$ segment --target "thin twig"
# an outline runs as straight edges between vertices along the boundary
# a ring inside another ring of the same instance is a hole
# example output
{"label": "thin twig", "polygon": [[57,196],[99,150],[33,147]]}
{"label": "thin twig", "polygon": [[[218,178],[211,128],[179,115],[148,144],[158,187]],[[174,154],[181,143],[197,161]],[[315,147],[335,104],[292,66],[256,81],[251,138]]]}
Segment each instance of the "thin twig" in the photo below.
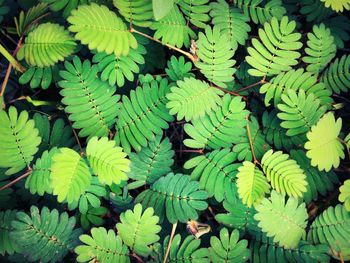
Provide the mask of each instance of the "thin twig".
{"label": "thin twig", "polygon": [[232,95],[242,97],[243,99],[243,100],[247,101],[247,98],[246,97],[239,94],[235,92],[227,90],[223,88],[219,87],[215,85],[211,85],[211,87],[213,87],[222,91],[226,93],[228,93]]}
{"label": "thin twig", "polygon": [[0,192],[1,191],[11,186],[16,183],[22,179],[27,177],[28,176],[32,173],[32,168],[30,167],[29,166],[27,172],[20,176],[15,179],[9,183],[0,188]]}
{"label": "thin twig", "polygon": [[176,150],[176,152],[181,152],[179,153],[183,152],[182,153],[184,152],[189,153],[195,153],[204,154],[202,149],[198,150],[194,150],[185,149],[181,150]]}
{"label": "thin twig", "polygon": [[246,118],[248,122],[247,121],[247,125],[246,127],[249,141],[252,154],[254,162],[254,164],[260,164],[256,157],[254,149],[254,145],[253,145],[251,133],[249,124],[249,120],[247,116]]}
{"label": "thin twig", "polygon": [[167,46],[167,47],[176,51],[188,57],[192,62],[197,62],[195,61],[199,60],[190,53],[176,47],[169,44],[162,43],[161,41],[150,36],[131,27],[130,30],[131,33],[135,33],[140,35],[146,38],[161,44]]}
{"label": "thin twig", "polygon": [[133,252],[129,255],[135,258],[138,262],[143,263],[145,262],[134,252]]}
{"label": "thin twig", "polygon": [[238,93],[245,90],[249,89],[256,86],[260,84],[264,84],[267,82],[263,79],[257,82],[252,84],[240,89],[236,90],[237,94]]}
{"label": "thin twig", "polygon": [[[12,63],[9,63],[5,76],[5,77],[2,84],[0,93],[0,97],[2,97],[4,95],[11,71],[12,67]],[[18,51],[21,47],[22,45],[23,37],[21,37],[18,42],[16,48],[13,53],[13,57],[16,56],[16,55]],[[25,71],[20,71],[23,72]]]}
{"label": "thin twig", "polygon": [[169,254],[170,250],[173,240],[177,225],[177,221],[174,225],[173,223],[171,234],[170,236],[168,245],[165,256],[164,257],[163,263],[165,263]]}
{"label": "thin twig", "polygon": [[66,115],[67,119],[70,125],[73,132],[75,138],[80,149],[80,154],[82,157],[85,153],[84,152],[78,136],[74,128],[73,127],[73,126],[67,115],[66,113]]}

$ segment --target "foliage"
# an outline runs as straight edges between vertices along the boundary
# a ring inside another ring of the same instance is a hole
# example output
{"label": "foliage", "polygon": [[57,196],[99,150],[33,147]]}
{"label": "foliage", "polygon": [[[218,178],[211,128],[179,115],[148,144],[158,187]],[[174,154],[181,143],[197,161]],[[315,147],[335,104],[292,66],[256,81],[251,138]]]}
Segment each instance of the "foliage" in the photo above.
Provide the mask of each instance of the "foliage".
{"label": "foliage", "polygon": [[316,166],[320,171],[325,170],[326,172],[330,170],[332,166],[336,168],[340,165],[340,159],[343,159],[345,156],[343,151],[344,147],[338,138],[341,128],[342,124],[342,119],[335,120],[334,114],[330,112],[324,115],[311,130],[307,134],[308,141],[305,144],[305,148],[307,151],[306,155],[311,161],[311,166]]}
{"label": "foliage", "polygon": [[[196,181],[190,181],[190,177],[186,175],[169,173],[167,176],[162,177],[152,184],[151,188],[142,192],[135,200],[138,204],[139,201],[144,207],[154,207],[156,216],[157,214],[162,222],[165,215],[170,223],[174,223],[178,221],[185,223],[191,219],[198,219],[198,211],[206,210],[207,206],[206,200],[208,196],[206,191],[199,190],[199,183]],[[176,199],[172,197],[176,195]]]}
{"label": "foliage", "polygon": [[78,237],[80,233],[80,229],[74,229],[75,223],[75,217],[68,217],[68,214],[64,212],[60,214],[56,209],[50,211],[47,207],[43,207],[40,211],[36,206],[32,206],[30,210],[30,215],[23,212],[17,212],[16,217],[11,223],[13,230],[10,234],[11,239],[16,241],[18,248],[17,252],[27,256],[30,261],[51,262],[61,261],[63,257],[67,254],[69,250],[74,248],[78,243]]}
{"label": "foliage", "polygon": [[38,136],[38,131],[35,127],[34,120],[29,119],[28,111],[23,111],[19,113],[15,107],[10,107],[7,114],[4,110],[0,110],[0,149],[2,157],[0,160],[0,168],[9,168],[4,174],[9,175],[14,174],[20,171],[27,166],[29,166],[34,158],[34,154],[38,151],[38,147],[41,141],[41,137]]}
{"label": "foliage", "polygon": [[259,221],[259,227],[261,227],[264,232],[266,232],[268,237],[274,237],[274,242],[279,242],[282,247],[289,248],[295,248],[298,244],[300,240],[305,234],[306,221],[308,217],[307,211],[304,203],[299,205],[297,199],[293,197],[288,198],[286,203],[284,196],[272,191],[270,199],[264,198],[260,204],[256,206],[257,214],[253,217]]}
{"label": "foliage", "polygon": [[158,232],[160,231],[161,227],[157,224],[159,219],[157,216],[153,215],[153,208],[148,208],[143,211],[141,204],[136,204],[133,211],[128,210],[120,215],[120,222],[116,226],[119,235],[124,243],[126,244],[138,254],[145,256],[151,252],[149,245],[153,244],[159,240]]}
{"label": "foliage", "polygon": [[270,22],[264,24],[264,29],[259,29],[259,40],[255,38],[252,39],[252,47],[248,47],[247,51],[250,55],[246,57],[247,62],[254,68],[248,70],[248,74],[255,76],[271,76],[276,75],[282,72],[291,70],[293,66],[297,64],[297,59],[302,55],[297,51],[302,47],[302,43],[300,42],[301,34],[294,32],[296,25],[295,21],[289,21],[288,17],[284,16],[279,23],[276,17],[273,17]]}
{"label": "foliage", "polygon": [[56,0],[18,1],[0,0],[0,66],[0,262],[148,262],[152,263],[167,262],[316,262],[350,261],[350,193],[349,184],[350,126],[347,122],[350,108],[350,33],[349,0]]}
{"label": "foliage", "polygon": [[339,204],[334,207],[330,207],[317,217],[310,227],[308,234],[307,239],[315,244],[327,244],[330,248],[332,254],[336,259],[342,258],[345,260],[350,260],[349,253],[349,243],[346,237],[349,235],[350,214],[346,210],[342,205]]}

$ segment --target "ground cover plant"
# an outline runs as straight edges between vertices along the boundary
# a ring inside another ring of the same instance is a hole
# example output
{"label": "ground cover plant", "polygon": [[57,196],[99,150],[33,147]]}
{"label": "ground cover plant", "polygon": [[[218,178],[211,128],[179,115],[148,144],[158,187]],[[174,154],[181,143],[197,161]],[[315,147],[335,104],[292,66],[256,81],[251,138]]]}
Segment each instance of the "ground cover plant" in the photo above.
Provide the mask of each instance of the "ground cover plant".
{"label": "ground cover plant", "polygon": [[0,76],[0,262],[93,262],[106,263],[129,262],[350,262],[350,182],[349,149],[350,29],[350,0],[35,0],[0,0]]}

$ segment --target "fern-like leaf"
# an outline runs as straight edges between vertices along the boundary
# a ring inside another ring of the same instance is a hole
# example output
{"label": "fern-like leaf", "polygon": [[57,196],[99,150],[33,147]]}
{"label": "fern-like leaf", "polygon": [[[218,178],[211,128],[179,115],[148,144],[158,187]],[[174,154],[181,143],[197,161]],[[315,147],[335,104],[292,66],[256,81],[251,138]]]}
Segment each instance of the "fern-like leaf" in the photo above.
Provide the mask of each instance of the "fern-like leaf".
{"label": "fern-like leaf", "polygon": [[305,234],[305,228],[307,224],[308,214],[304,203],[299,205],[297,199],[293,197],[288,198],[287,202],[285,202],[285,197],[272,190],[270,199],[264,198],[260,204],[261,205],[256,206],[257,214],[253,217],[259,221],[259,227],[266,233],[268,237],[274,237],[274,242],[278,243],[285,248],[296,248],[300,240]]}
{"label": "fern-like leaf", "polygon": [[0,150],[1,154],[0,163],[0,168],[9,168],[4,174],[9,175],[14,174],[20,171],[27,166],[29,167],[38,149],[41,139],[38,135],[38,131],[35,127],[34,120],[29,119],[27,111],[22,111],[19,115],[15,107],[10,106],[8,113],[0,109]]}
{"label": "fern-like leaf", "polygon": [[50,150],[55,147],[59,148],[62,147],[66,147],[70,148],[74,146],[76,142],[73,134],[72,129],[69,125],[65,125],[65,121],[62,119],[56,119],[51,126],[48,116],[37,113],[34,113],[33,119],[35,123],[35,127],[39,130],[39,136],[42,138],[37,155],[41,155],[45,150]]}
{"label": "fern-like leaf", "polygon": [[177,58],[174,56],[172,56],[168,62],[167,64],[167,68],[165,69],[166,73],[171,80],[174,81],[182,80],[186,78],[194,77],[194,74],[190,72],[192,69],[192,63],[190,62],[185,62],[184,56],[179,56],[181,57]]}
{"label": "fern-like leaf", "polygon": [[0,24],[3,20],[5,14],[6,15],[10,10],[8,6],[6,5],[5,0],[0,0]]}
{"label": "fern-like leaf", "polygon": [[298,51],[302,46],[302,42],[299,42],[301,35],[300,33],[294,33],[296,26],[296,21],[289,21],[288,17],[284,16],[279,23],[276,17],[273,17],[270,22],[264,24],[264,29],[260,29],[258,30],[260,41],[254,37],[252,40],[252,47],[248,47],[249,56],[245,57],[247,61],[254,69],[249,69],[248,73],[253,76],[261,76],[259,77],[276,75],[282,72],[291,70],[293,66],[298,64],[297,60],[301,55]]}
{"label": "fern-like leaf", "polygon": [[[173,239],[170,248],[170,252],[168,257],[165,263],[178,262],[186,262],[189,258],[192,262],[209,263],[210,261],[208,257],[209,253],[207,248],[200,248],[201,243],[201,239],[196,239],[191,235],[187,236],[183,241],[180,234],[176,234]],[[164,258],[167,249],[169,245],[169,236],[165,236],[163,244],[159,262],[164,262]]]}
{"label": "fern-like leaf", "polygon": [[107,230],[102,227],[97,228],[91,228],[91,236],[86,234],[80,236],[79,238],[83,243],[83,245],[80,245],[75,248],[75,253],[78,254],[77,261],[80,262],[90,262],[97,259],[101,263],[116,263],[114,262],[126,263],[130,262],[129,255],[129,251],[126,245],[124,244],[119,236],[116,236],[113,230]]}
{"label": "fern-like leaf", "polygon": [[350,213],[346,211],[345,207],[339,204],[334,207],[329,207],[318,216],[312,224],[308,233],[307,238],[308,241],[314,244],[325,244],[329,246],[332,256],[338,259],[342,259],[346,261],[350,259],[350,245],[348,237],[350,234]]}
{"label": "fern-like leaf", "polygon": [[116,226],[118,234],[126,245],[127,245],[139,255],[143,256],[147,256],[151,251],[150,245],[158,241],[159,239],[158,233],[160,232],[161,228],[158,224],[159,219],[156,215],[155,217],[153,208],[147,208],[142,213],[142,208],[141,204],[135,204],[133,212],[132,210],[128,210],[120,215],[120,222]]}
{"label": "fern-like leaf", "polygon": [[100,139],[96,137],[92,137],[88,142],[86,150],[87,158],[91,167],[94,172],[98,177],[101,183],[109,185],[113,183],[118,184],[128,179],[127,172],[130,171],[129,164],[130,166],[130,161],[126,158],[127,154],[123,152],[123,148],[115,146],[115,141],[109,141],[107,137],[104,137]]}
{"label": "fern-like leaf", "polygon": [[337,174],[332,171],[327,172],[323,171],[320,171],[316,168],[312,166],[304,151],[300,150],[291,150],[290,153],[291,157],[296,161],[305,172],[307,184],[308,184],[307,190],[304,194],[303,198],[307,204],[313,200],[317,200],[319,192],[322,196],[327,196],[327,193],[332,192],[338,183],[339,185],[339,180]]}
{"label": "fern-like leaf", "polygon": [[[192,138],[190,139],[185,139],[184,143],[187,147],[194,148],[205,148],[218,149],[224,147],[231,147],[235,141],[236,143],[240,135],[245,134],[246,117],[250,113],[245,108],[245,104],[240,97],[233,97],[227,94],[222,98],[221,106],[200,118],[192,120],[192,124],[185,124],[184,129],[187,134]],[[197,103],[203,103],[202,101]]]}
{"label": "fern-like leaf", "polygon": [[212,18],[212,22],[215,26],[220,28],[221,33],[227,35],[231,44],[231,48],[235,51],[238,47],[238,43],[243,46],[248,37],[248,32],[250,32],[251,28],[247,22],[249,21],[249,18],[243,14],[242,14],[240,9],[232,7],[224,0],[218,0],[218,2],[213,2],[210,4],[211,8],[210,15]]}
{"label": "fern-like leaf", "polygon": [[291,137],[286,135],[287,130],[281,127],[281,120],[277,116],[277,110],[274,110],[269,113],[266,110],[263,114],[262,119],[263,129],[263,133],[267,142],[272,145],[279,150],[284,149],[289,151],[291,149],[296,147],[299,148],[303,146],[306,141],[306,136],[293,136]]}
{"label": "fern-like leaf", "polygon": [[347,211],[350,211],[350,181],[349,179],[344,182],[344,183],[339,189],[340,193],[339,197],[339,201],[344,203],[344,206]]}
{"label": "fern-like leaf", "polygon": [[[162,222],[165,214],[169,222],[173,224],[178,221],[185,223],[190,219],[198,219],[198,212],[206,209],[208,205],[206,201],[208,196],[207,192],[199,189],[199,183],[196,181],[190,181],[190,177],[188,175],[168,173],[168,175],[159,179],[152,185],[150,189],[144,191],[136,197],[135,202],[139,202],[145,207],[153,207],[155,210],[155,214],[159,216]],[[176,198],[172,197],[176,196]]]}
{"label": "fern-like leaf", "polygon": [[238,230],[234,230],[230,235],[229,231],[224,227],[220,232],[220,239],[214,236],[213,235],[210,239],[209,256],[212,262],[234,262],[241,263],[245,262],[249,259],[250,255],[250,251],[247,247],[248,245],[248,241],[244,239],[239,241],[240,234]]}
{"label": "fern-like leaf", "polygon": [[307,134],[308,140],[304,146],[307,151],[306,155],[311,161],[311,165],[317,167],[320,171],[325,170],[327,173],[332,167],[337,168],[340,163],[340,159],[344,159],[345,156],[344,151],[344,147],[338,138],[340,131],[342,127],[342,119],[340,118],[336,120],[332,112],[328,112],[315,124]]}
{"label": "fern-like leaf", "polygon": [[128,187],[129,188],[139,187],[145,184],[152,184],[161,177],[165,175],[171,171],[171,167],[174,162],[174,151],[171,149],[172,145],[167,137],[161,140],[163,138],[159,135],[152,141],[150,141],[147,147],[143,147],[140,152],[136,153],[130,153],[130,159],[131,163],[130,168],[130,172],[128,173],[128,177],[137,181],[129,184]]}
{"label": "fern-like leaf", "polygon": [[350,88],[350,55],[343,55],[340,59],[338,58],[332,63],[328,66],[324,72],[321,77],[321,81],[325,83],[326,86],[329,90],[334,92],[338,94],[341,92],[347,92]]}
{"label": "fern-like leaf", "polygon": [[49,88],[52,83],[53,79],[58,71],[58,69],[56,66],[44,67],[45,68],[31,66],[33,67],[28,68],[26,72],[24,72],[18,80],[20,84],[24,85],[29,83],[31,88],[34,89],[39,87],[45,90]]}
{"label": "fern-like leaf", "polygon": [[69,148],[62,148],[52,157],[51,176],[51,185],[53,190],[53,194],[58,196],[58,201],[62,202],[66,200],[69,203],[78,200],[80,196],[84,193],[91,183],[91,174],[85,160],[76,152]]}
{"label": "fern-like leaf", "polygon": [[306,95],[304,90],[301,89],[297,92],[293,90],[289,90],[281,96],[282,102],[283,103],[276,105],[281,112],[277,114],[278,118],[282,121],[280,126],[288,130],[286,133],[289,136],[293,136],[297,135],[304,134],[310,130],[312,126],[317,123],[317,122],[327,110],[327,106],[322,106],[320,100],[316,98],[313,93]]}
{"label": "fern-like leaf", "polygon": [[76,33],[75,38],[81,41],[83,44],[88,45],[89,49],[93,50],[95,49],[99,52],[105,52],[110,55],[114,52],[116,56],[125,55],[129,53],[130,48],[137,48],[137,42],[134,36],[130,33],[125,24],[116,14],[103,5],[99,5],[92,3],[89,5],[82,5],[78,7],[78,9],[72,11],[71,16],[67,19],[70,24],[69,31]]}
{"label": "fern-like leaf", "polygon": [[60,75],[63,79],[58,83],[61,88],[64,88],[59,92],[63,97],[62,101],[66,106],[65,111],[70,114],[69,119],[73,122],[73,128],[80,129],[79,134],[80,137],[107,136],[109,133],[110,129],[114,124],[118,109],[118,105],[117,103],[120,98],[120,95],[113,95],[116,89],[108,85],[108,83],[101,81],[97,76],[98,69],[97,66],[91,66],[90,61],[86,60],[82,63],[78,57],[74,57],[72,63],[66,61],[65,64],[66,71],[60,71]]}
{"label": "fern-like leaf", "polygon": [[24,57],[28,64],[32,66],[45,67],[53,65],[59,61],[63,61],[66,57],[70,55],[74,52],[76,45],[74,41],[73,37],[70,36],[69,32],[59,25],[50,23],[46,23],[40,25],[28,34],[25,40],[24,44],[17,54],[18,59],[22,60]]}
{"label": "fern-like leaf", "polygon": [[171,90],[166,96],[169,101],[165,106],[170,109],[169,113],[173,115],[177,114],[177,120],[182,120],[184,117],[186,121],[197,119],[204,116],[205,113],[209,113],[211,110],[216,109],[221,102],[219,95],[224,94],[221,90],[213,88],[210,85],[203,81],[198,80],[194,78],[185,78],[182,82],[182,80],[177,81],[177,86],[171,88]]}
{"label": "fern-like leaf", "polygon": [[[243,13],[248,17],[256,24],[263,24],[269,21],[274,17],[280,20],[286,12],[286,10],[283,6],[281,0],[271,0],[266,2],[262,0],[234,0],[234,4],[239,8],[242,9]],[[260,5],[264,3],[266,5]]]}
{"label": "fern-like leaf", "polygon": [[53,148],[49,151],[45,151],[40,158],[37,159],[32,171],[32,172],[26,181],[25,186],[30,192],[32,194],[37,194],[43,196],[45,193],[52,194],[51,177],[52,156],[59,152],[58,148]]}
{"label": "fern-like leaf", "polygon": [[343,12],[344,8],[346,10],[350,10],[350,0],[321,0],[325,5],[327,8],[331,7],[331,9],[335,10],[337,12]]}
{"label": "fern-like leaf", "polygon": [[148,83],[144,83],[142,87],[138,87],[130,92],[130,98],[124,95],[122,98],[122,102],[119,103],[120,109],[118,113],[116,126],[117,132],[115,139],[123,148],[126,153],[131,152],[131,147],[138,151],[140,151],[142,147],[146,147],[149,141],[154,140],[155,135],[163,135],[163,129],[167,129],[169,127],[168,122],[173,121],[173,117],[169,113],[165,106],[167,101],[165,97],[169,90],[169,87],[167,79],[162,79],[158,81],[154,80]]}
{"label": "fern-like leaf", "polygon": [[123,87],[125,83],[125,80],[132,81],[134,80],[134,75],[139,73],[140,69],[139,65],[144,64],[145,62],[143,55],[147,54],[144,45],[139,44],[137,49],[130,49],[128,55],[123,55],[119,57],[114,54],[109,55],[105,52],[101,52],[94,55],[92,61],[97,64],[98,68],[101,73],[101,79],[104,81],[108,81],[109,85],[114,86],[116,83],[118,87]]}
{"label": "fern-like leaf", "polygon": [[69,217],[66,212],[60,214],[55,208],[51,212],[47,207],[43,207],[40,211],[36,206],[32,206],[30,210],[30,216],[23,212],[18,212],[15,220],[13,220],[11,224],[14,230],[10,234],[12,240],[15,241],[18,246],[18,251],[31,261],[44,262],[42,263],[53,262],[60,262],[69,251],[74,249],[75,246],[79,243],[78,238],[81,232],[80,229],[74,229],[76,221],[75,222],[75,217]]}
{"label": "fern-like leaf", "polygon": [[261,263],[265,262],[274,263],[280,263],[297,262],[301,260],[308,263],[316,263],[323,262],[325,263],[330,261],[330,256],[328,255],[329,247],[323,244],[321,245],[313,245],[309,243],[304,241],[300,241],[297,247],[291,249],[287,249],[283,247],[274,245],[273,239],[268,237],[267,238],[265,234],[259,233],[255,234],[254,241],[250,243],[251,257],[252,262]]}
{"label": "fern-like leaf", "polygon": [[7,210],[5,211],[1,211],[0,214],[0,255],[4,256],[6,254],[12,255],[13,254],[18,250],[16,240],[12,240],[10,237],[11,232],[15,229],[11,226],[12,221],[16,219],[17,210]]}
{"label": "fern-like leaf", "polygon": [[113,0],[113,2],[114,6],[118,8],[119,13],[129,22],[135,25],[142,27],[149,27],[153,22],[153,17],[152,0]]}
{"label": "fern-like leaf", "polygon": [[279,74],[260,87],[260,93],[265,94],[265,105],[269,107],[272,99],[275,107],[281,102],[281,98],[282,94],[286,94],[289,89],[297,91],[304,90],[307,96],[313,93],[315,97],[320,100],[321,105],[326,105],[328,106],[333,103],[333,99],[331,97],[332,94],[330,90],[326,88],[325,84],[322,82],[318,82],[317,76],[316,76],[309,72],[304,72],[304,69],[292,70],[285,72]]}
{"label": "fern-like leaf", "polygon": [[16,26],[16,30],[17,34],[21,37],[27,34],[28,30],[29,32],[35,24],[34,21],[35,21],[40,17],[45,14],[48,9],[48,5],[45,3],[37,3],[39,4],[33,6],[26,11],[27,12],[21,11],[18,18],[18,20],[15,16],[14,21]]}
{"label": "fern-like leaf", "polygon": [[212,29],[209,25],[205,29],[205,34],[202,32],[200,32],[196,44],[198,48],[197,55],[200,60],[195,62],[196,67],[200,70],[203,75],[211,82],[220,87],[225,88],[227,87],[226,83],[233,81],[233,75],[236,70],[233,66],[235,65],[236,61],[232,58],[235,52],[231,46],[228,36],[229,35],[222,33],[220,27],[214,26]]}
{"label": "fern-like leaf", "polygon": [[326,28],[324,24],[320,24],[320,26],[315,25],[313,28],[313,32],[308,33],[307,49],[305,47],[305,52],[308,56],[303,57],[303,61],[308,64],[307,68],[306,68],[309,72],[317,74],[324,69],[329,62],[333,59],[336,53],[336,46],[334,42],[334,38],[331,34],[330,29]]}
{"label": "fern-like leaf", "polygon": [[270,150],[265,153],[261,161],[261,165],[266,176],[268,180],[271,184],[272,188],[283,195],[287,194],[287,195],[295,197],[302,197],[304,192],[306,192],[307,188],[307,184],[306,177],[304,172],[296,162],[295,160],[289,158],[289,154],[284,154],[280,151],[274,152]]}
{"label": "fern-like leaf", "polygon": [[91,2],[91,0],[40,0],[40,2],[47,3],[52,11],[54,12],[58,12],[62,11],[62,14],[64,18],[66,18],[70,15],[71,11],[75,9],[80,5],[86,4],[89,2]]}
{"label": "fern-like leaf", "polygon": [[178,2],[178,4],[181,10],[189,21],[195,26],[199,28],[205,28],[207,23],[210,21],[210,17],[208,14],[211,9],[212,8],[208,5],[209,0],[183,0]]}
{"label": "fern-like leaf", "polygon": [[266,193],[269,193],[270,187],[268,183],[267,179],[260,169],[254,164],[245,160],[242,167],[238,168],[239,172],[237,175],[237,181],[238,193],[243,203],[249,207],[258,205],[264,197]]}
{"label": "fern-like leaf", "polygon": [[237,168],[241,165],[237,163],[233,163],[237,158],[235,153],[231,152],[229,148],[225,148],[221,150],[216,150],[209,153],[205,155],[201,155],[193,158],[187,161],[184,165],[184,169],[190,169],[194,168],[191,174],[191,179],[199,182],[201,188],[208,192],[208,196],[210,197],[214,196],[217,201],[220,202],[225,198],[225,192],[236,188],[236,180]]}
{"label": "fern-like leaf", "polygon": [[190,43],[190,39],[195,38],[195,34],[193,30],[187,25],[184,17],[177,6],[175,5],[167,15],[158,21],[156,21],[149,27],[154,31],[155,29],[154,38],[161,40],[163,44],[169,44],[181,48],[182,46],[189,47]]}

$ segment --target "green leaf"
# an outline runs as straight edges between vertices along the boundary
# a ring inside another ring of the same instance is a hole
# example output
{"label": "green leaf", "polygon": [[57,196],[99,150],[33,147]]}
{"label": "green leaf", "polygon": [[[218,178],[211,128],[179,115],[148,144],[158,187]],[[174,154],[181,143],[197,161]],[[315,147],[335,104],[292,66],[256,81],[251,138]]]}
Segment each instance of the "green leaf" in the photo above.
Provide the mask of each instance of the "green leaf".
{"label": "green leaf", "polygon": [[26,38],[23,46],[17,54],[18,59],[22,60],[24,57],[28,64],[32,66],[45,67],[52,66],[59,61],[63,61],[66,57],[72,54],[75,50],[76,44],[74,40],[70,35],[68,31],[61,26],[57,24],[49,23],[45,23],[40,25],[28,34]]}
{"label": "green leaf", "polygon": [[127,174],[130,170],[129,166],[131,162],[126,158],[127,154],[123,152],[123,148],[115,146],[116,142],[112,140],[111,142],[107,137],[103,137],[99,139],[96,137],[92,137],[88,142],[86,150],[87,158],[89,164],[93,171],[98,177],[99,181],[104,184],[111,185],[112,183],[119,184],[123,181],[127,180],[128,178]]}
{"label": "green leaf", "polygon": [[311,129],[307,134],[308,141],[306,142],[304,147],[307,151],[306,155],[311,161],[311,165],[317,167],[320,171],[325,170],[327,173],[332,167],[336,168],[339,167],[340,159],[345,159],[344,147],[338,138],[340,131],[342,127],[342,119],[338,118],[336,121],[333,112],[329,112],[323,116]]}
{"label": "green leaf", "polygon": [[62,202],[66,200],[69,203],[78,200],[83,193],[87,190],[91,183],[91,174],[85,160],[76,152],[74,150],[67,148],[61,148],[52,158],[53,163],[51,167],[51,185],[53,190],[53,194],[58,196],[58,202]]}
{"label": "green leaf", "polygon": [[[155,214],[159,216],[161,223],[165,215],[170,223],[174,224],[178,221],[184,223],[191,219],[197,219],[199,211],[202,211],[206,209],[208,205],[206,201],[208,197],[207,191],[199,190],[199,183],[196,181],[190,181],[190,177],[188,175],[168,173],[168,175],[160,178],[148,189],[139,194],[135,200],[136,203],[140,203],[145,207],[153,207],[155,210]],[[176,198],[172,197],[176,196]]]}
{"label": "green leaf", "polygon": [[331,7],[331,9],[335,10],[337,12],[343,12],[344,8],[346,10],[350,10],[350,1],[348,0],[320,0],[324,3],[327,8]]}
{"label": "green leaf", "polygon": [[[118,8],[119,13],[129,22],[135,25],[142,27],[149,27],[153,22],[153,15],[152,4],[152,0],[113,0],[113,2],[114,6]],[[166,3],[171,1],[163,1],[166,2]],[[164,9],[164,5],[163,7],[162,11]]]}
{"label": "green leaf", "polygon": [[41,139],[38,135],[39,133],[35,126],[34,120],[30,120],[27,111],[22,111],[19,115],[15,107],[11,106],[7,113],[3,110],[0,109],[0,150],[1,154],[0,163],[0,168],[9,168],[4,174],[9,175],[17,173],[27,166],[29,167],[38,149]]}
{"label": "green leaf", "polygon": [[116,235],[112,229],[108,230],[102,227],[97,228],[91,228],[91,236],[86,234],[80,236],[79,238],[83,245],[80,245],[75,248],[75,253],[78,254],[77,261],[80,262],[90,262],[94,260],[98,260],[98,262],[103,263],[128,262],[130,262],[129,255],[129,251],[126,245],[122,241],[120,237]]}
{"label": "green leaf", "polygon": [[299,205],[297,199],[293,197],[288,198],[287,202],[285,202],[285,197],[272,190],[270,199],[265,198],[257,207],[256,205],[257,214],[253,217],[259,221],[259,226],[265,233],[266,231],[268,237],[274,237],[274,242],[277,243],[286,248],[295,248],[301,239],[305,234],[305,229],[307,224],[308,214],[304,203]]}
{"label": "green leaf", "polygon": [[242,167],[238,168],[239,172],[237,175],[237,183],[238,191],[239,195],[243,202],[245,204],[249,207],[258,205],[264,197],[266,193],[269,193],[270,187],[268,183],[267,179],[263,173],[259,169],[256,165],[250,162],[244,161]]}
{"label": "green leaf", "polygon": [[184,78],[183,82],[182,80],[177,81],[177,86],[171,87],[170,91],[166,96],[169,101],[165,106],[170,109],[169,113],[173,115],[177,114],[177,120],[182,120],[184,117],[186,121],[198,119],[211,111],[216,109],[221,102],[219,95],[224,93],[220,90],[212,87],[204,81],[201,81],[191,77],[192,78]]}
{"label": "green leaf", "polygon": [[113,51],[115,55],[119,56],[128,54],[131,48],[137,48],[137,42],[134,36],[130,32],[124,22],[113,12],[103,5],[99,5],[92,3],[89,5],[82,5],[78,6],[78,9],[73,10],[67,20],[71,25],[68,30],[75,33],[75,38],[81,41],[83,45],[87,45],[91,51],[95,49],[99,52],[105,52],[112,55]]}
{"label": "green leaf", "polygon": [[339,189],[340,193],[339,197],[339,201],[344,203],[344,206],[347,211],[350,211],[350,181],[349,179],[344,182],[344,183]]}
{"label": "green leaf", "polygon": [[307,188],[307,183],[305,173],[296,162],[295,160],[289,158],[289,154],[285,154],[281,151],[273,152],[273,150],[270,150],[264,154],[261,161],[261,165],[264,172],[273,189],[274,189],[279,193],[283,195],[287,194],[287,195],[295,197],[302,197],[304,192],[306,192]]}
{"label": "green leaf", "polygon": [[150,254],[151,250],[150,245],[151,245],[159,240],[158,234],[162,228],[158,224],[159,218],[153,214],[154,212],[153,208],[148,208],[143,211],[141,204],[137,204],[134,206],[134,210],[128,210],[120,215],[120,222],[116,226],[119,235],[123,241],[128,246],[139,255],[146,257]]}
{"label": "green leaf", "polygon": [[314,221],[310,227],[307,238],[308,241],[314,244],[325,244],[329,246],[331,255],[338,260],[342,259],[346,261],[350,260],[350,243],[348,237],[350,234],[350,213],[346,211],[345,207],[339,204],[334,207],[329,207],[318,216]]}
{"label": "green leaf", "polygon": [[15,253],[18,249],[16,240],[11,240],[10,236],[14,229],[11,225],[12,221],[16,219],[17,210],[7,210],[5,211],[1,211],[0,214],[0,237],[1,235],[0,244],[0,255],[4,256],[6,254],[11,255]]}
{"label": "green leaf", "polygon": [[208,248],[209,252],[209,257],[211,260],[211,262],[232,262],[243,263],[247,261],[250,257],[250,251],[247,247],[248,245],[248,241],[244,239],[239,241],[240,234],[238,230],[234,230],[230,235],[229,232],[226,228],[222,228],[220,232],[220,239],[214,236],[210,237],[210,247]]}
{"label": "green leaf", "polygon": [[167,15],[172,9],[174,5],[174,0],[152,0],[152,6],[155,20],[157,21],[161,19]]}
{"label": "green leaf", "polygon": [[13,220],[11,224],[14,230],[10,234],[12,241],[15,241],[18,247],[18,251],[30,261],[43,262],[43,263],[52,262],[61,262],[71,249],[72,251],[79,242],[78,238],[81,232],[80,229],[74,229],[76,221],[75,222],[75,217],[69,217],[66,212],[60,213],[55,209],[50,211],[47,207],[43,207],[40,211],[35,205],[30,208],[30,215],[23,212],[18,212],[15,220]]}

